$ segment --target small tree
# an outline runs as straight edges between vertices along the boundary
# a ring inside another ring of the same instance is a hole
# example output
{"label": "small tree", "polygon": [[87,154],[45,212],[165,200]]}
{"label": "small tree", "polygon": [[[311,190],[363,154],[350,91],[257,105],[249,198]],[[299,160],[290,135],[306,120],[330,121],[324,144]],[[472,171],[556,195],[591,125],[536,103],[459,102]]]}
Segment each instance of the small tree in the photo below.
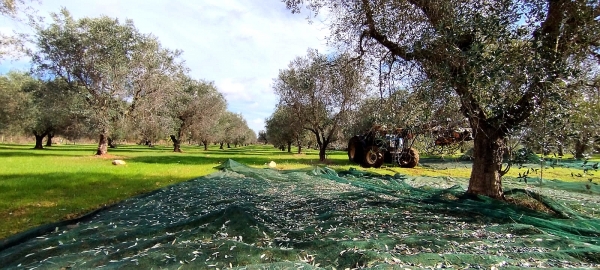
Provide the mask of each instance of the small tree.
{"label": "small tree", "polygon": [[218,120],[226,106],[224,98],[217,90],[212,82],[200,81],[196,81],[188,78],[182,85],[182,89],[175,94],[172,99],[169,107],[172,115],[175,133],[170,136],[173,143],[175,152],[181,152],[180,145],[185,136],[189,135],[201,140],[207,140],[206,133]]}
{"label": "small tree", "polygon": [[263,130],[261,130],[258,132],[258,136],[257,141],[264,144],[268,144],[267,131]]}
{"label": "small tree", "polygon": [[303,140],[302,140],[306,131],[302,126],[302,123],[295,117],[294,113],[290,108],[282,106],[278,106],[276,110],[266,121],[266,137],[275,147],[283,145],[287,146],[287,151],[291,154],[291,147],[294,143],[298,148],[298,153],[301,153]]}
{"label": "small tree", "polygon": [[231,149],[231,144],[237,143],[247,135],[249,129],[247,123],[241,114],[237,114],[232,112],[226,111],[228,112],[223,113],[218,121],[216,128],[214,132],[216,138],[216,142],[220,143],[220,149],[224,149],[224,145]]}
{"label": "small tree", "polygon": [[10,72],[6,75],[0,77],[0,134],[12,134],[20,132],[30,119],[27,109],[30,107],[31,101],[31,95],[24,91],[24,87],[33,82],[30,76],[17,72]]}
{"label": "small tree", "polygon": [[325,161],[327,147],[338,138],[340,132],[341,124],[347,122],[350,112],[355,109],[361,97],[366,91],[366,80],[363,72],[363,68],[358,61],[351,61],[346,54],[330,57],[320,54],[314,50],[310,50],[305,58],[297,58],[290,63],[287,70],[281,70],[274,84],[275,91],[279,96],[279,105],[288,108],[303,128],[314,134],[319,150],[319,161]]}
{"label": "small tree", "polygon": [[23,90],[31,95],[31,102],[28,111],[29,121],[25,128],[27,132],[33,133],[36,139],[35,149],[43,149],[43,138],[47,138],[46,146],[51,146],[53,137],[57,134],[61,134],[71,122],[71,119],[78,117],[79,112],[76,108],[83,102],[71,89],[63,80],[56,80],[44,82],[39,80],[35,80],[30,83],[28,87]]}

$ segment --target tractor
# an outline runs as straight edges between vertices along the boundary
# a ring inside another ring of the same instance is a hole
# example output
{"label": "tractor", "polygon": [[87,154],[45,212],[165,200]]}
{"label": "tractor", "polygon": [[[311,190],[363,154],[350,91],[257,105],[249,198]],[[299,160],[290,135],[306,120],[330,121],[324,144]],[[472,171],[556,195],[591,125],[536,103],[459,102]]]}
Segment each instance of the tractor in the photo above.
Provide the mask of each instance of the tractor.
{"label": "tractor", "polygon": [[473,139],[470,129],[452,127],[442,128],[439,126],[432,127],[406,128],[397,128],[389,130],[379,125],[375,125],[369,131],[362,135],[355,136],[350,139],[348,145],[348,157],[350,161],[357,163],[366,168],[372,167],[377,168],[381,167],[385,163],[395,163],[404,168],[414,168],[419,162],[419,152],[413,146],[417,134],[423,134],[427,133],[436,135],[433,145],[442,147],[457,144]]}

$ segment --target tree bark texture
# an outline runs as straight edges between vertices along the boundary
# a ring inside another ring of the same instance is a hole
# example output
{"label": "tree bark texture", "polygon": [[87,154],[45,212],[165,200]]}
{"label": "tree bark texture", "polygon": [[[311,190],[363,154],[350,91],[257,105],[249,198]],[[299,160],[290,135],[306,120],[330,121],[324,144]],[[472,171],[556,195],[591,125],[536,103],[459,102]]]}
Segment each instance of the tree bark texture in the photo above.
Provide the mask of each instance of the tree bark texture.
{"label": "tree bark texture", "polygon": [[110,137],[108,137],[107,140],[108,140],[108,144],[109,148],[116,148],[116,145],[114,140]]}
{"label": "tree bark texture", "polygon": [[43,134],[39,134],[35,132],[34,131],[35,140],[35,144],[34,149],[43,149],[43,140],[46,135],[45,133]]}
{"label": "tree bark texture", "polygon": [[170,134],[171,139],[173,142],[173,152],[182,152],[181,148],[181,144],[180,140],[175,137],[177,136],[171,135]]}
{"label": "tree bark texture", "polygon": [[50,131],[47,135],[47,137],[46,146],[51,147],[53,142],[52,143],[52,139],[54,136],[55,135],[51,132]]}
{"label": "tree bark texture", "polygon": [[327,144],[324,144],[320,146],[319,153],[319,159],[322,163],[323,162],[326,160],[326,152]]}
{"label": "tree bark texture", "polygon": [[106,155],[108,151],[108,137],[107,135],[108,133],[105,129],[99,136],[99,141],[97,150],[96,155]]}
{"label": "tree bark texture", "polygon": [[502,167],[503,155],[505,151],[505,139],[503,134],[493,128],[487,128],[483,127],[476,131],[474,141],[473,165],[467,193],[472,194],[477,194],[503,200],[504,196],[502,188],[501,179],[503,174]]}
{"label": "tree bark texture", "polygon": [[585,157],[584,154],[587,149],[587,145],[580,140],[576,140],[575,142],[574,151],[575,149],[574,157],[579,160],[584,158]]}

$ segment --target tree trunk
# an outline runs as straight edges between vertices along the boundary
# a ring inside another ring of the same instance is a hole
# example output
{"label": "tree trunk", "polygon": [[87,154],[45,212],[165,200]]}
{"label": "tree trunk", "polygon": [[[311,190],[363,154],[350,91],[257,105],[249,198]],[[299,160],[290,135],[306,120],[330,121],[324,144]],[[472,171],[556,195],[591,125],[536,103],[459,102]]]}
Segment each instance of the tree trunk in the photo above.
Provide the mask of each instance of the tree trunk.
{"label": "tree trunk", "polygon": [[587,148],[586,144],[584,142],[583,144],[581,140],[576,140],[574,148],[575,152],[574,154],[575,158],[579,160],[584,158],[585,157],[584,154]]}
{"label": "tree trunk", "polygon": [[324,144],[320,147],[319,152],[319,160],[322,162],[326,160],[326,145]]}
{"label": "tree trunk", "polygon": [[322,139],[319,131],[315,129],[316,130],[311,130],[315,136],[316,140],[316,146],[318,147],[319,151],[319,159],[321,162],[325,161],[326,155],[326,149],[327,145],[329,142],[325,140],[325,138]]}
{"label": "tree trunk", "polygon": [[206,141],[202,141],[203,145],[204,145],[204,149],[205,151],[208,150],[208,142]]}
{"label": "tree trunk", "polygon": [[502,173],[502,159],[505,149],[505,138],[499,131],[489,127],[481,127],[486,124],[480,122],[480,129],[476,131],[474,142],[473,165],[468,189],[467,193],[482,195],[497,199],[504,199],[501,181]]}
{"label": "tree trunk", "polygon": [[302,147],[301,144],[298,144],[298,152],[296,153],[301,154]]}
{"label": "tree trunk", "polygon": [[107,140],[108,140],[108,144],[109,148],[116,148],[116,145],[114,141],[111,137],[108,137]]}
{"label": "tree trunk", "polygon": [[174,149],[173,152],[182,152],[181,147],[180,149],[181,144],[180,140],[177,139],[174,135],[170,135],[172,142],[173,140],[173,145]]}
{"label": "tree trunk", "polygon": [[227,148],[231,148],[229,141],[227,144]]}
{"label": "tree trunk", "polygon": [[222,142],[220,142],[219,145],[220,145],[219,149],[222,149],[220,150],[225,149],[223,147],[224,143]]}
{"label": "tree trunk", "polygon": [[35,144],[34,149],[43,149],[43,140],[46,135],[45,133],[43,134],[39,134],[36,132],[34,132],[35,140]]}
{"label": "tree trunk", "polygon": [[560,156],[560,157],[564,156],[564,148],[562,144],[562,143],[558,145],[558,156]]}
{"label": "tree trunk", "polygon": [[288,153],[292,153],[291,150],[291,148],[292,142],[288,142],[287,145],[287,149]]}
{"label": "tree trunk", "polygon": [[51,147],[52,145],[52,138],[54,137],[54,133],[53,132],[49,132],[47,135],[47,139],[46,144],[47,147]]}
{"label": "tree trunk", "polygon": [[103,155],[107,154],[108,150],[108,141],[107,130],[104,130],[99,136],[99,141],[96,155]]}

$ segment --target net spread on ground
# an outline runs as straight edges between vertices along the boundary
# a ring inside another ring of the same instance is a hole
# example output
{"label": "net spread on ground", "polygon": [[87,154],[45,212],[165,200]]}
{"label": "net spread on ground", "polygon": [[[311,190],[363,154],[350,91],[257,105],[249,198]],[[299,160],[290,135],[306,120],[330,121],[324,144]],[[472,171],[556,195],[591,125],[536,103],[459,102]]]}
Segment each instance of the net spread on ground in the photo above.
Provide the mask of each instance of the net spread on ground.
{"label": "net spread on ground", "polygon": [[[331,169],[318,167],[303,170],[285,171],[250,167],[229,160],[220,166],[220,172],[167,187],[152,193],[132,198],[87,216],[80,220],[45,226],[0,241],[0,265],[10,268],[149,268],[153,267],[185,269],[214,268],[273,269],[304,268],[361,268],[484,267],[600,267],[600,197],[600,188],[594,183],[566,183],[558,181],[544,181],[543,186],[533,180],[519,182],[515,179],[504,181],[507,197],[533,198],[551,211],[538,211],[486,198],[464,196],[467,180],[448,177],[431,177],[383,176],[356,170],[337,172]],[[50,226],[52,230],[43,234],[41,230]]]}

